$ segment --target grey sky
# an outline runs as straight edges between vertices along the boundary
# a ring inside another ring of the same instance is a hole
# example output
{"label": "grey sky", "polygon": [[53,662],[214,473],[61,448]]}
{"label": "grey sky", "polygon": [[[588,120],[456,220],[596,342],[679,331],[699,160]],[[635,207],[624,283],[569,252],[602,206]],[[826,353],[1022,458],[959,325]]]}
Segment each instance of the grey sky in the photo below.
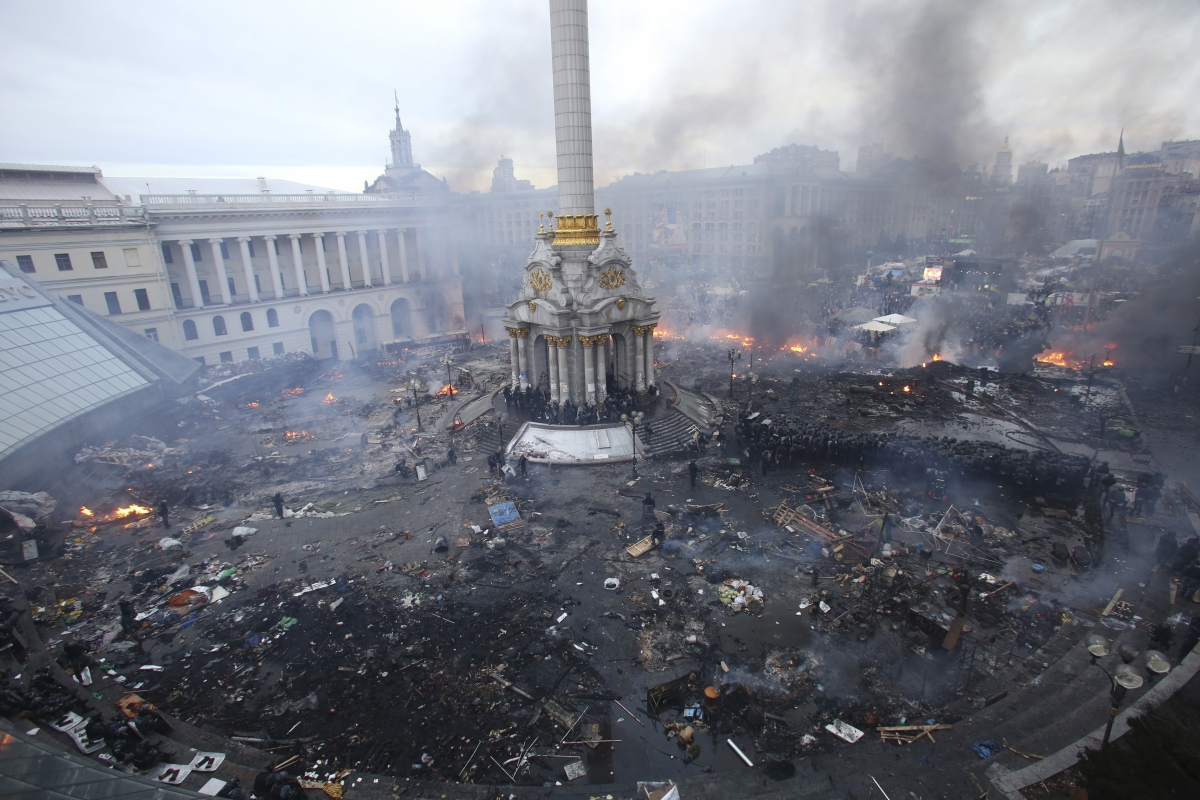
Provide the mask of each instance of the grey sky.
{"label": "grey sky", "polygon": [[[1010,135],[1017,164],[1036,158],[1058,165],[1074,154],[1112,149],[1123,126],[1128,150],[1155,149],[1163,138],[1200,138],[1199,4],[1191,0],[870,0],[641,2],[596,0],[591,3],[592,76],[597,175],[600,185],[629,172],[742,163],[774,147],[794,142],[839,150],[844,170],[853,168],[858,144],[881,140],[899,155],[921,154],[989,164],[1004,135]],[[500,153],[514,157],[518,174],[542,186],[555,182],[547,7],[544,0],[473,2],[119,2],[0,2],[0,44],[5,72],[0,87],[0,161],[99,165],[107,174],[273,176],[356,190],[379,172],[386,157],[393,87],[399,90],[403,122],[413,133],[415,159],[458,191],[486,187]]]}

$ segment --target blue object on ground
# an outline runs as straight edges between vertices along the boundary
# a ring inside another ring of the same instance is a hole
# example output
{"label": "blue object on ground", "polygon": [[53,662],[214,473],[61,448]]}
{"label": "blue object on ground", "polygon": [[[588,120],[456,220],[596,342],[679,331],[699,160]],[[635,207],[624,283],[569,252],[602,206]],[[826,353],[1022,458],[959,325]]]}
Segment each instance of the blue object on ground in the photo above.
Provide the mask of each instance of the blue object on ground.
{"label": "blue object on ground", "polygon": [[988,740],[980,740],[969,747],[978,754],[981,758],[985,759],[997,754],[1003,750],[1003,746],[996,742]]}

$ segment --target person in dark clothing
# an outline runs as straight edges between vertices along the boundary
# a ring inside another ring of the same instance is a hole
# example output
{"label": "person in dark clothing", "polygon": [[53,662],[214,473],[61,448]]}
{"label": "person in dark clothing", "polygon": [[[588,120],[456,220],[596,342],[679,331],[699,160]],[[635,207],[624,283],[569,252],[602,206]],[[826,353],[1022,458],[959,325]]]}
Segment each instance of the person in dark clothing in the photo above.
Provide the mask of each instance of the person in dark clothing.
{"label": "person in dark clothing", "polygon": [[1155,552],[1155,560],[1161,566],[1166,567],[1170,565],[1175,558],[1179,549],[1175,533],[1170,530],[1161,536],[1157,544]]}
{"label": "person in dark clothing", "polygon": [[643,506],[643,518],[654,518],[654,514],[656,502],[651,492],[647,492],[642,502]]}
{"label": "person in dark clothing", "polygon": [[764,449],[761,453],[760,457],[761,471],[763,475],[766,475],[768,470],[768,464],[770,456],[769,451]]}
{"label": "person in dark clothing", "polygon": [[688,468],[691,486],[693,489],[696,485],[699,468],[694,460],[689,462]]}
{"label": "person in dark clothing", "polygon": [[168,503],[163,499],[158,506],[158,512],[163,524],[163,528],[168,529],[170,528],[169,515],[169,508]]}
{"label": "person in dark clothing", "polygon": [[408,476],[408,469],[406,461],[406,458],[401,458],[395,465],[394,472],[402,478]]}
{"label": "person in dark clothing", "polygon": [[457,455],[453,446],[448,449],[447,457],[448,463],[453,466],[457,464]]}
{"label": "person in dark clothing", "polygon": [[521,476],[525,477],[527,473],[527,458],[525,454],[522,454],[518,461],[518,467],[520,471]]}
{"label": "person in dark clothing", "polygon": [[276,514],[281,520],[284,516],[284,507],[283,509],[284,499],[281,493],[277,492],[272,499],[275,509]]}
{"label": "person in dark clothing", "polygon": [[135,612],[133,604],[129,599],[125,598],[118,601],[121,617],[121,627],[123,632],[127,633],[131,631],[135,622]]}

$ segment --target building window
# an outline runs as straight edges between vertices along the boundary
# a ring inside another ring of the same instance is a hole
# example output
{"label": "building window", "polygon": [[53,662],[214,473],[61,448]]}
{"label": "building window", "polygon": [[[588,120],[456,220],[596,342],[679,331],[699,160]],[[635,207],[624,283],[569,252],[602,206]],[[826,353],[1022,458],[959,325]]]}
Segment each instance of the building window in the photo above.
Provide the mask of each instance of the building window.
{"label": "building window", "polygon": [[17,255],[17,263],[22,273],[34,273],[35,269],[32,256],[28,255]]}
{"label": "building window", "polygon": [[220,361],[223,363],[233,363],[234,359],[233,358],[232,351],[224,351],[219,354]]}
{"label": "building window", "polygon": [[68,301],[72,302],[80,306],[84,306],[83,299],[81,295],[68,295],[67,297]]}
{"label": "building window", "polygon": [[202,260],[202,251],[199,245],[192,243],[190,247],[193,259],[193,261],[197,261],[197,262]]}
{"label": "building window", "polygon": [[281,342],[277,342],[272,345],[273,350],[273,354],[277,356],[285,354],[284,344]]}
{"label": "building window", "polygon": [[145,328],[144,331],[144,335],[149,339],[158,343],[159,339],[157,328]]}
{"label": "building window", "polygon": [[222,336],[227,335],[227,330],[225,322],[222,316],[215,316],[212,321],[214,332],[216,336]]}
{"label": "building window", "polygon": [[94,268],[97,269],[107,269],[108,267],[105,254],[103,251],[94,251],[90,253]]}
{"label": "building window", "polygon": [[257,273],[253,275],[254,279],[255,287],[258,293],[262,292],[261,284],[259,275]]}
{"label": "building window", "polygon": [[69,253],[54,254],[56,264],[59,271],[72,271],[73,269]]}
{"label": "building window", "polygon": [[194,321],[189,319],[183,321],[183,329],[185,340],[197,340],[199,337],[197,327]]}
{"label": "building window", "polygon": [[168,243],[162,243],[161,248],[164,263],[169,264],[174,263],[171,249]]}
{"label": "building window", "polygon": [[117,315],[121,314],[121,310],[118,296],[116,292],[105,292],[104,295],[109,315]]}
{"label": "building window", "polygon": [[147,289],[134,289],[135,298],[139,311],[147,311],[151,310],[151,305],[148,296]]}
{"label": "building window", "polygon": [[267,321],[269,327],[279,327],[279,319],[277,311],[273,308],[269,308],[267,311]]}
{"label": "building window", "polygon": [[137,248],[123,248],[123,254],[127,267],[140,267],[140,255]]}
{"label": "building window", "polygon": [[229,255],[227,245],[225,241],[221,241],[219,247],[221,254],[223,259],[228,259]]}
{"label": "building window", "polygon": [[249,332],[254,330],[254,326],[252,316],[249,312],[242,312],[240,315],[240,321],[243,332]]}
{"label": "building window", "polygon": [[260,352],[258,347],[249,347],[247,350],[247,358],[250,360],[260,360]]}

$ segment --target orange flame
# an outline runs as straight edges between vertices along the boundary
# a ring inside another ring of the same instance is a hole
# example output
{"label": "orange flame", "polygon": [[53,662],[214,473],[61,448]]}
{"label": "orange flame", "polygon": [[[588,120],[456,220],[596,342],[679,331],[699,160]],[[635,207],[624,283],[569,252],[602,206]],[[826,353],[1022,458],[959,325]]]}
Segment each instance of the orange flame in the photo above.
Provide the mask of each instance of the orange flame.
{"label": "orange flame", "polygon": [[254,401],[247,403],[247,407],[252,409],[260,407],[258,402],[252,402]]}
{"label": "orange flame", "polygon": [[336,398],[330,391],[325,397],[322,402],[326,404],[329,404],[338,402],[338,398]]}
{"label": "orange flame", "polygon": [[304,389],[300,387],[285,389],[283,395],[286,397],[297,396],[303,393]]}
{"label": "orange flame", "polygon": [[304,430],[300,431],[287,431],[285,434],[285,438],[290,441],[307,441],[316,438]]}
{"label": "orange flame", "polygon": [[934,354],[932,358],[932,361],[942,361],[943,357],[939,354]]}
{"label": "orange flame", "polygon": [[136,504],[132,504],[128,506],[119,508],[113,512],[113,516],[119,519],[128,517],[134,515],[143,515],[152,513],[152,509]]}
{"label": "orange flame", "polygon": [[81,515],[89,518],[94,517],[94,512],[85,506],[80,507],[80,513]]}
{"label": "orange flame", "polygon": [[451,396],[451,388],[449,384],[448,384],[436,393],[437,396]]}
{"label": "orange flame", "polygon": [[1037,356],[1036,359],[1039,363],[1044,363],[1056,365],[1062,367],[1074,366],[1069,364],[1067,360],[1071,352],[1065,351],[1045,351]]}

